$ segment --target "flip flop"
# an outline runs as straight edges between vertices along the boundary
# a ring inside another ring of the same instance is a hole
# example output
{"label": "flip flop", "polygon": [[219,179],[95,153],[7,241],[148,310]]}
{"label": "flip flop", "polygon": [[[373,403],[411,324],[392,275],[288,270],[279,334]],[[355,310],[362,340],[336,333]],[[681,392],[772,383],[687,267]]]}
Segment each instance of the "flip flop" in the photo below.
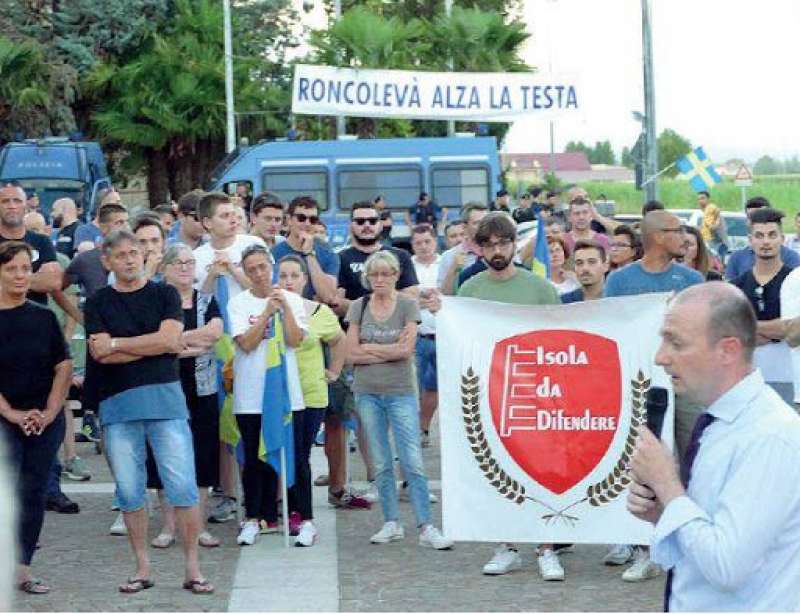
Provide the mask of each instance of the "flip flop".
{"label": "flip flop", "polygon": [[41,580],[33,578],[19,583],[17,585],[18,590],[30,594],[46,594],[50,592],[50,587],[48,586]]}
{"label": "flip flop", "polygon": [[155,582],[148,578],[132,578],[128,578],[127,583],[119,586],[119,592],[129,594],[134,594],[153,587]]}
{"label": "flip flop", "polygon": [[194,579],[185,581],[182,585],[183,589],[191,591],[194,594],[212,594],[214,591],[214,587],[205,579]]}
{"label": "flip flop", "polygon": [[171,547],[175,542],[175,537],[176,536],[164,533],[161,533],[151,541],[151,546],[155,548],[165,549]]}
{"label": "flip flop", "polygon": [[198,539],[198,544],[202,547],[211,548],[220,546],[220,540],[216,537],[212,535],[207,531],[204,531],[199,534]]}

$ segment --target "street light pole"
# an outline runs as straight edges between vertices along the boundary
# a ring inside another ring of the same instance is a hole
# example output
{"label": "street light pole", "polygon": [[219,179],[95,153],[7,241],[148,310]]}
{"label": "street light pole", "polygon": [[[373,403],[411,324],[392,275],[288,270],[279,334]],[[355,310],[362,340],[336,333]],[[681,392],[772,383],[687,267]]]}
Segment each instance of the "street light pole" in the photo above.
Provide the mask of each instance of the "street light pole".
{"label": "street light pole", "polygon": [[[340,137],[346,134],[346,117],[342,115],[336,115],[336,129],[337,137]],[[333,9],[334,7],[334,24],[340,20],[342,13],[342,9],[341,0],[334,0]]]}
{"label": "street light pole", "polygon": [[[641,0],[642,14],[643,71],[644,83],[644,96],[645,110],[644,117],[646,144],[646,152],[644,168],[645,181],[655,176],[658,172],[658,158],[656,132],[655,103],[651,24],[651,11],[650,0]],[[653,179],[645,185],[646,200],[655,200],[658,196],[657,180]]]}
{"label": "street light pole", "polygon": [[236,132],[234,102],[233,79],[232,36],[231,13],[230,0],[223,0],[224,44],[225,91],[226,103],[226,152],[231,153],[236,147]]}
{"label": "street light pole", "polygon": [[[455,135],[455,120],[448,120],[447,125],[447,135],[451,137]],[[445,13],[448,18],[451,18],[452,12],[453,0],[445,0]],[[451,72],[454,67],[453,58],[451,55],[448,59],[448,65]]]}

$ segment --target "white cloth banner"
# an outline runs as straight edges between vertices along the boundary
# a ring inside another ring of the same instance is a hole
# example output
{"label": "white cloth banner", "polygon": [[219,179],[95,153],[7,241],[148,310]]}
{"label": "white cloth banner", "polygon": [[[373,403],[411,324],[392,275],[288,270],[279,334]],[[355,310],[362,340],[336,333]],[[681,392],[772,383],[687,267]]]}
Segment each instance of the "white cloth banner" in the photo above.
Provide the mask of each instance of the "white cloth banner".
{"label": "white cloth banner", "polygon": [[551,117],[561,114],[575,114],[581,111],[582,92],[574,77],[533,73],[470,73],[356,69],[297,64],[295,68],[293,84],[292,109],[293,114],[336,115],[442,120],[462,120],[492,122],[508,122],[521,117]]}
{"label": "white cloth banner", "polygon": [[462,298],[446,298],[437,317],[437,344],[442,454],[443,522],[446,534],[456,540],[549,543],[648,543],[653,527],[633,517],[625,508],[628,479],[626,470],[637,428],[646,423],[645,394],[654,385],[671,391],[661,439],[673,445],[674,406],[668,375],[653,362],[660,342],[658,334],[666,308],[667,294],[652,294],[555,306],[519,306]]}

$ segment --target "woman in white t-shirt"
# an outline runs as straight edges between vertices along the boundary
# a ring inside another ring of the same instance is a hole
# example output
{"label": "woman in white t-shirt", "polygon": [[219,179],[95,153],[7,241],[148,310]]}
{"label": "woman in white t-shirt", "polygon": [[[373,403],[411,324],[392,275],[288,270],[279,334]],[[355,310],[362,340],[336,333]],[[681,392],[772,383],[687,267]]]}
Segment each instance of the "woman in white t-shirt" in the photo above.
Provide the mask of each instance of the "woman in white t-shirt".
{"label": "woman in white t-shirt", "polygon": [[293,410],[301,410],[304,405],[293,349],[302,342],[307,327],[303,304],[300,297],[272,287],[272,258],[266,248],[260,245],[253,245],[243,250],[241,264],[253,287],[231,298],[228,307],[232,336],[236,345],[234,360],[234,411],[244,447],[244,466],[242,475],[245,509],[245,519],[237,540],[240,545],[252,545],[259,534],[277,532],[277,495],[278,477],[273,467],[259,459],[259,447],[261,439],[261,423],[267,362],[268,340],[273,335],[274,315],[280,311],[283,316],[283,331],[287,350],[285,355],[287,368],[289,394]]}
{"label": "woman in white t-shirt", "polygon": [[555,285],[560,296],[573,291],[581,287],[573,271],[567,269],[567,261],[570,255],[565,242],[561,237],[549,237],[548,244],[550,260],[550,272],[551,276],[550,281]]}

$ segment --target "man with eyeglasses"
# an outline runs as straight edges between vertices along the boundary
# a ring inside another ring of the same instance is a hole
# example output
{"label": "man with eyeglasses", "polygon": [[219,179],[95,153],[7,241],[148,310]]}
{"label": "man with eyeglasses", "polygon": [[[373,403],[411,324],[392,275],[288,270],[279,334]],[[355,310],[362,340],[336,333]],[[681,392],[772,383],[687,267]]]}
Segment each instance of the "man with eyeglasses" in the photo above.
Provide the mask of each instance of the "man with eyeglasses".
{"label": "man with eyeglasses", "polygon": [[284,242],[276,244],[271,250],[276,263],[289,254],[296,255],[304,260],[309,274],[309,282],[304,289],[303,294],[304,298],[311,299],[316,296],[319,301],[330,304],[336,300],[337,278],[339,270],[339,259],[323,242],[315,240],[314,227],[319,221],[319,206],[316,200],[309,196],[298,196],[290,202],[287,210],[289,234]]}
{"label": "man with eyeglasses", "polygon": [[[757,345],[761,346],[782,341],[786,335],[786,321],[781,319],[781,289],[785,279],[793,270],[782,261],[780,249],[784,240],[781,221],[784,216],[783,212],[770,208],[759,208],[750,215],[749,243],[756,257],[752,268],[730,282],[744,292],[754,309],[757,317]],[[773,382],[767,381],[789,404],[793,402],[794,395],[793,384],[789,382]]]}
{"label": "man with eyeglasses", "polygon": [[[641,259],[612,272],[607,279],[604,291],[604,297],[614,297],[653,293],[679,291],[696,284],[706,281],[700,273],[674,261],[686,254],[685,235],[680,219],[666,210],[653,210],[643,217],[640,228],[644,253]],[[703,409],[676,395],[675,410],[675,439],[679,457],[683,458],[695,421]],[[659,576],[662,570],[650,560],[647,548],[635,548],[633,564],[621,574],[624,582],[639,582]],[[605,560],[626,562],[627,557],[621,555],[625,545],[618,545],[607,556]]]}

